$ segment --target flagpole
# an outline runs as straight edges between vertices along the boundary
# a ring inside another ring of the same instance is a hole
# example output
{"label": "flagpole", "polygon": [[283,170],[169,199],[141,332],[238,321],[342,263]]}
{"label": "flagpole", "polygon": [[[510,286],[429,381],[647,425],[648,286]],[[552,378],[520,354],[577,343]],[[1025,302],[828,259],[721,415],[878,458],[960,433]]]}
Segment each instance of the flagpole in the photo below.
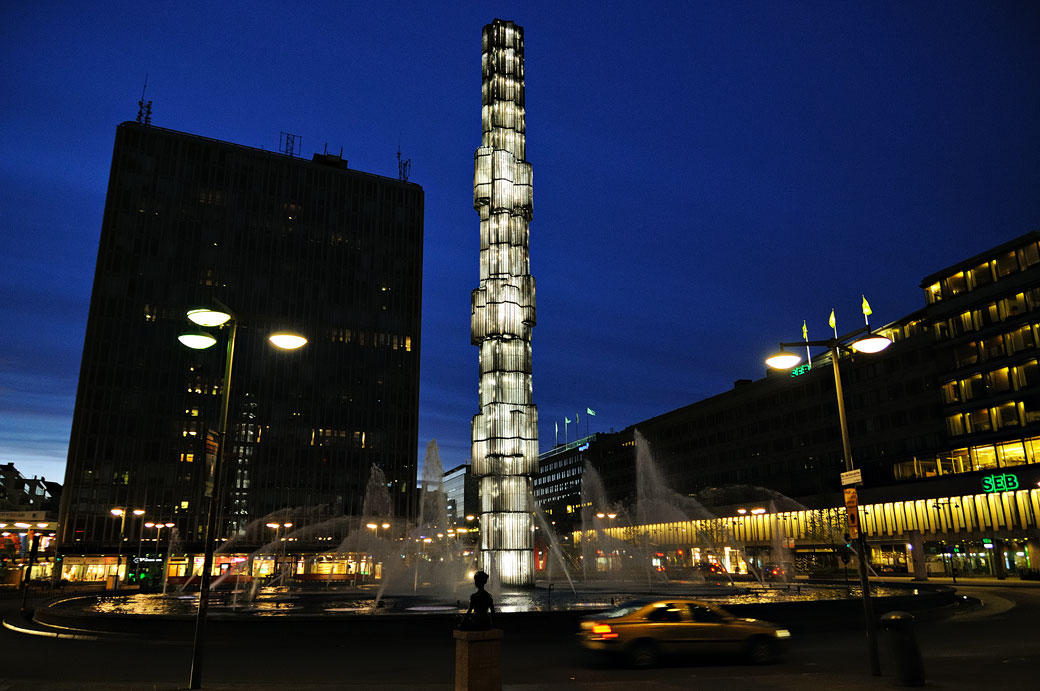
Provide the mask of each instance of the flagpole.
{"label": "flagpole", "polygon": [[803,339],[806,343],[806,362],[811,370],[811,359],[810,348],[808,344],[808,340],[807,327],[806,320],[803,320],[803,325],[802,329]]}

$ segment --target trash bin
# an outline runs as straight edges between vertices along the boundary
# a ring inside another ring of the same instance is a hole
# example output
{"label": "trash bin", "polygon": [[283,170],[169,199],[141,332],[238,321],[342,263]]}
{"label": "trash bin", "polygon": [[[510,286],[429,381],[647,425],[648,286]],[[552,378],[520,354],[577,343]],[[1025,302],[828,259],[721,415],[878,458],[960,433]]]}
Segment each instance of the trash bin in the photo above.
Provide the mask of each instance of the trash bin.
{"label": "trash bin", "polygon": [[922,686],[925,682],[925,677],[922,658],[914,630],[914,618],[910,613],[902,611],[893,611],[885,614],[880,618],[881,625],[886,630],[892,661],[896,671],[896,676],[900,684],[904,686]]}

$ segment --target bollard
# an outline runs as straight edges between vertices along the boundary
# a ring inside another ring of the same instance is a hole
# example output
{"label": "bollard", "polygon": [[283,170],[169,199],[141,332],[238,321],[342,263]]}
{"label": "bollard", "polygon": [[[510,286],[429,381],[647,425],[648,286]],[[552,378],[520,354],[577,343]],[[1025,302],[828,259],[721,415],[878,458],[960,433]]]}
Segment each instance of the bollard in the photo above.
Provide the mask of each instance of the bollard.
{"label": "bollard", "polygon": [[884,614],[880,619],[881,626],[887,631],[891,656],[899,683],[904,686],[922,686],[925,682],[925,677],[922,658],[915,634],[913,622],[914,618],[910,613],[902,611],[894,611]]}
{"label": "bollard", "polygon": [[504,633],[499,629],[474,631],[454,630],[454,636],[456,643],[455,666],[455,691],[502,691],[501,658],[501,643]]}

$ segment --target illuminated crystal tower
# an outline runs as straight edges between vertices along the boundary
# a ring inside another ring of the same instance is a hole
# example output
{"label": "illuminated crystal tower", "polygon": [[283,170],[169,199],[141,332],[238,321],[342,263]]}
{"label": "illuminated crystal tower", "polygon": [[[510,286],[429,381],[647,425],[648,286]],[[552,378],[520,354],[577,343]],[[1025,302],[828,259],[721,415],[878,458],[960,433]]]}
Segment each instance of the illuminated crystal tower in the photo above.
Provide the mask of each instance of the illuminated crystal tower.
{"label": "illuminated crystal tower", "polygon": [[482,30],[482,140],[475,154],[474,205],[480,217],[480,285],[472,294],[471,342],[479,347],[479,411],[472,420],[472,471],[479,479],[481,514],[481,567],[508,585],[530,586],[534,584],[532,475],[537,472],[537,411],[532,401],[532,328],[535,324],[535,283],[529,267],[529,222],[532,216],[532,171],[525,157],[525,131],[523,30],[511,22],[496,19]]}

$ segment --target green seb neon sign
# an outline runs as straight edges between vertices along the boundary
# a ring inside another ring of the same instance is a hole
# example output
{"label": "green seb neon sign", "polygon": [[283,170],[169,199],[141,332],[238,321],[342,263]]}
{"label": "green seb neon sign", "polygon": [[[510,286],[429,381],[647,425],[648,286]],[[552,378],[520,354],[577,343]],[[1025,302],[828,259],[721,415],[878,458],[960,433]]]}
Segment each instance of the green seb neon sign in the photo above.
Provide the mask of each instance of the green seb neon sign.
{"label": "green seb neon sign", "polygon": [[808,373],[811,369],[811,363],[807,362],[807,363],[795,368],[790,372],[790,376],[793,377],[799,376]]}
{"label": "green seb neon sign", "polygon": [[990,493],[1017,490],[1020,486],[1017,476],[1013,474],[1002,474],[998,475],[992,475],[982,478],[982,488],[985,493]]}

